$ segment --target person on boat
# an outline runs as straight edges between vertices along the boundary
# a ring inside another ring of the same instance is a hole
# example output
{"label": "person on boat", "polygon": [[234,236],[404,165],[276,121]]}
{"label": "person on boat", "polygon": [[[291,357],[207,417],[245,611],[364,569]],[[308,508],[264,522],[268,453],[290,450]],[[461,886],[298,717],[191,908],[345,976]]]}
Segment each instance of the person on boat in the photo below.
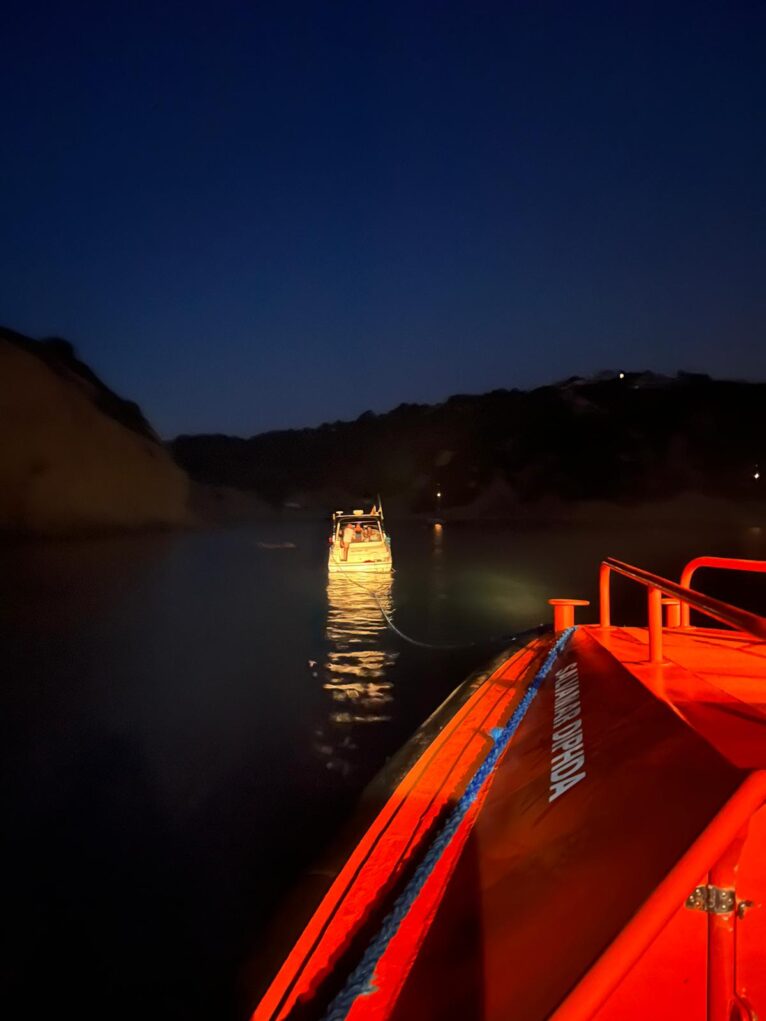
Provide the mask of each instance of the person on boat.
{"label": "person on boat", "polygon": [[342,558],[345,562],[348,558],[348,551],[350,543],[354,540],[354,529],[351,522],[347,522],[342,531],[341,536]]}
{"label": "person on boat", "polygon": [[361,524],[358,521],[354,530],[354,541],[363,541],[363,532]]}

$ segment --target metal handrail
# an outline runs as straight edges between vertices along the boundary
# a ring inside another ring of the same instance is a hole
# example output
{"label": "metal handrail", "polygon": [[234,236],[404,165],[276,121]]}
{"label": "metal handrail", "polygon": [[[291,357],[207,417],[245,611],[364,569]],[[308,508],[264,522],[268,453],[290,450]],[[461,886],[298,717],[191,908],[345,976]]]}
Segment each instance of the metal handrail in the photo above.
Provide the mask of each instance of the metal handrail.
{"label": "metal handrail", "polygon": [[761,640],[766,642],[766,619],[758,615],[731,605],[614,558],[607,558],[601,563],[599,580],[600,596],[600,622],[602,627],[610,627],[610,579],[612,570],[643,585],[648,589],[648,622],[650,661],[657,663],[662,662],[662,594],[679,600],[709,617]]}
{"label": "metal handrail", "polygon": [[[724,569],[760,573],[766,573],[766,561],[708,556],[701,556],[692,560],[684,567],[680,580],[680,585],[685,588],[690,588],[693,575],[699,568],[709,568]],[[680,612],[680,625],[686,627],[690,626],[690,604],[681,601]]]}

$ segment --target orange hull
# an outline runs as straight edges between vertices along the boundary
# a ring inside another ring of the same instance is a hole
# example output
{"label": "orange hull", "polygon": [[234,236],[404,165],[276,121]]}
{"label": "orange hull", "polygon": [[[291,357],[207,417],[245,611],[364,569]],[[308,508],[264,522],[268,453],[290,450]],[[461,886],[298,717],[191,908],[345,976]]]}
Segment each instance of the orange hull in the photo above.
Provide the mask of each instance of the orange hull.
{"label": "orange hull", "polygon": [[[537,639],[503,663],[454,715],[405,776],[343,867],[252,1016],[254,1021],[312,1017],[356,1021],[452,1018],[515,1021],[638,1018],[726,1021],[766,1016],[766,701],[766,643],[751,636],[761,619],[746,614],[750,633],[712,628],[666,628],[657,636],[651,614],[657,578],[611,568],[650,587],[650,628],[586,627],[568,630],[557,639]],[[730,622],[734,609],[706,598],[706,611]],[[699,594],[683,588],[691,606],[701,609]]]}

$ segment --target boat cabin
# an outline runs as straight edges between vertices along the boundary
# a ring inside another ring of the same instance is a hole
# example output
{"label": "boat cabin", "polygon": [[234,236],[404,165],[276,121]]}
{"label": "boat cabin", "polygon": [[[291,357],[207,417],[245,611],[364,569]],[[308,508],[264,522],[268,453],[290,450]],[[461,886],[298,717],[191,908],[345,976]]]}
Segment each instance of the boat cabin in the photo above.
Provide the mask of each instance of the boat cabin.
{"label": "boat cabin", "polygon": [[386,540],[382,525],[382,521],[379,515],[372,513],[366,514],[360,510],[356,510],[349,514],[337,510],[333,516],[333,542],[343,542],[347,541],[344,537],[348,529],[353,530],[353,535],[348,535],[348,540],[354,542],[362,541],[379,542]]}

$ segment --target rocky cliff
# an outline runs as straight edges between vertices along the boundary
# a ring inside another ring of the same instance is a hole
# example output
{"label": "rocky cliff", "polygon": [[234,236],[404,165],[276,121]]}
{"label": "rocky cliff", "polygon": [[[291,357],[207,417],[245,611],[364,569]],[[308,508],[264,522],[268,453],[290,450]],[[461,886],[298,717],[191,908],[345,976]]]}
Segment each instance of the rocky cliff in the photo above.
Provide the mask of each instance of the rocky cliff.
{"label": "rocky cliff", "polygon": [[185,524],[188,519],[188,478],[174,462],[135,404],[120,399],[79,359],[66,341],[36,342],[11,331],[0,329],[0,531],[25,534],[62,535]]}

